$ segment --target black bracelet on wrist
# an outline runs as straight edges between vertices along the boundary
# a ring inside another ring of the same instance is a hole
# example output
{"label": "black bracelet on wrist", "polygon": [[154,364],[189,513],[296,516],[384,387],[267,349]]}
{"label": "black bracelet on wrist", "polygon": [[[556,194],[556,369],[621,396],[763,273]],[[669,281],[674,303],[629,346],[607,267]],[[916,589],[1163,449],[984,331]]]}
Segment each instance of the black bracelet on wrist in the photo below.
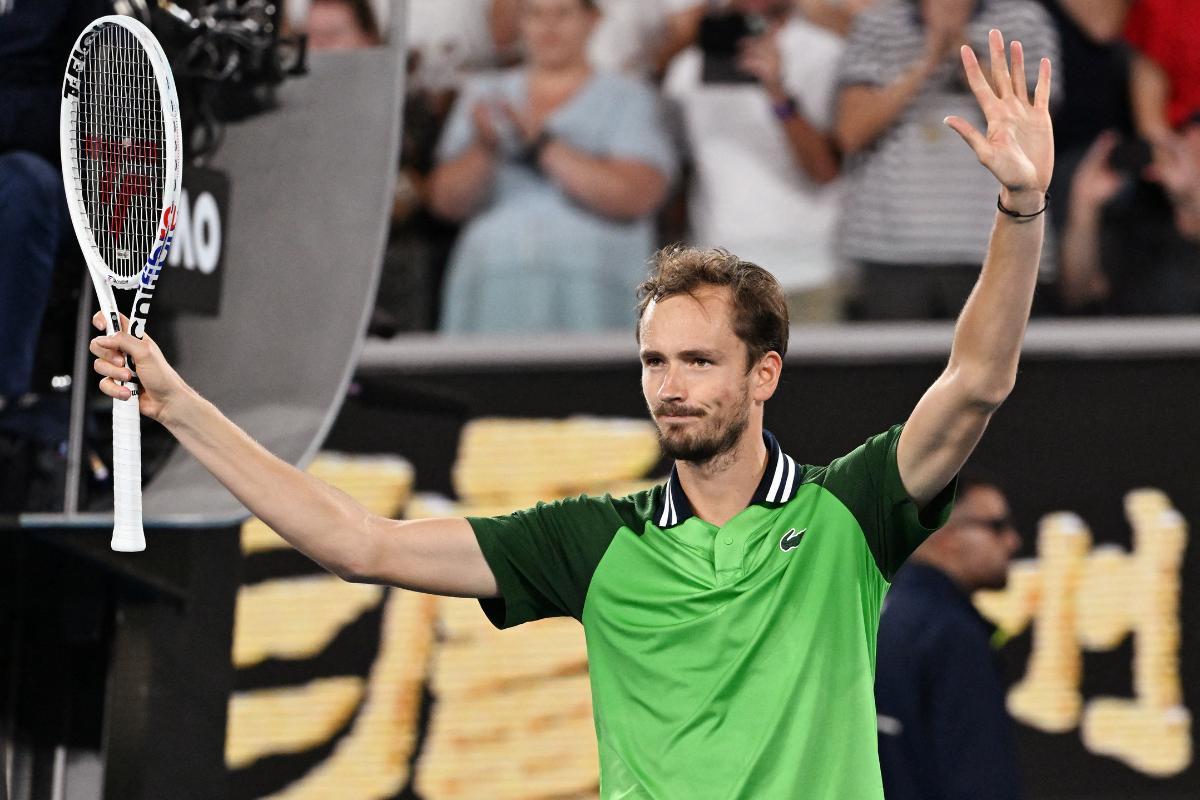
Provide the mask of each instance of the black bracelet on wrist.
{"label": "black bracelet on wrist", "polygon": [[1022,220],[1035,218],[1045,212],[1048,207],[1050,200],[1050,195],[1048,192],[1044,194],[1044,204],[1042,208],[1036,212],[1031,214],[1022,214],[1006,208],[1003,204],[1000,195],[998,195],[997,204],[998,210],[1008,216]]}
{"label": "black bracelet on wrist", "polygon": [[517,158],[518,162],[536,172],[541,172],[540,159],[545,149],[555,138],[553,134],[546,130],[542,130],[535,139],[525,146]]}

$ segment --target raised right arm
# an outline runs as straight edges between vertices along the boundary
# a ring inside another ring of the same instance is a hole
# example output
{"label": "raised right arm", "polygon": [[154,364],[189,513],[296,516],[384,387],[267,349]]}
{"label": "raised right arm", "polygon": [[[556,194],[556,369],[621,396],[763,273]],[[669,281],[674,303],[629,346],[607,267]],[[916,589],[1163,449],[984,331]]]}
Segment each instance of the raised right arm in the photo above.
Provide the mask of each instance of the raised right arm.
{"label": "raised right arm", "polygon": [[496,597],[500,591],[469,524],[463,518],[399,521],[374,515],[344,493],[304,473],[268,452],[177,376],[151,338],[138,339],[124,332],[92,339],[90,350],[97,358],[94,369],[104,377],[100,387],[105,394],[123,399],[129,397],[129,389],[114,382],[130,377],[123,356],[132,354],[142,388],[139,399],[143,413],[163,424],[189,452],[251,512],[301,552],[345,580],[389,585],[436,594],[469,597]]}

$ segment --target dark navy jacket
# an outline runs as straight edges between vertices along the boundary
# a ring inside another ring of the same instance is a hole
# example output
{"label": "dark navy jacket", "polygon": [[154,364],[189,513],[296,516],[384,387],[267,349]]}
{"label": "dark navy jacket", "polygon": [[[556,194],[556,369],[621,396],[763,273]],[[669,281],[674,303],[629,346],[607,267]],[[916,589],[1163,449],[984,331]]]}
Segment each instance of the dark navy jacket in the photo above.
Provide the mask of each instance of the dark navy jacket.
{"label": "dark navy jacket", "polygon": [[61,87],[71,45],[87,24],[97,17],[111,12],[110,0],[0,0],[0,153],[16,150],[26,150],[38,153],[53,163],[58,163],[59,112]]}
{"label": "dark navy jacket", "polygon": [[1005,689],[991,641],[995,628],[976,611],[969,598],[941,570],[911,561],[899,571],[885,599],[878,637],[876,689],[881,764],[886,800],[1012,800],[1021,796],[1012,722],[1005,709]]}

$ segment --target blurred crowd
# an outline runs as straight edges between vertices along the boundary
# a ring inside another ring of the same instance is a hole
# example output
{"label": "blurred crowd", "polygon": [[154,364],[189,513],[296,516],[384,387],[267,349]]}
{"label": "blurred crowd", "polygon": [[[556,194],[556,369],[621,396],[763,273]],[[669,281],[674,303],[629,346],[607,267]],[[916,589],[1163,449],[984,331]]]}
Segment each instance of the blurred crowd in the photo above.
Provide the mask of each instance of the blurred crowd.
{"label": "blurred crowd", "polygon": [[[775,272],[787,291],[794,322],[954,318],[978,275],[995,212],[995,182],[942,118],[958,114],[982,128],[983,119],[963,77],[958,49],[965,43],[984,56],[989,28],[1022,42],[1028,63],[1053,59],[1057,164],[1036,314],[1185,314],[1200,311],[1200,14],[1181,0],[410,0],[406,32],[410,47],[404,139],[387,260],[371,332],[385,336],[407,330],[489,333],[598,330],[628,327],[634,290],[654,249],[674,241],[724,247]],[[380,34],[372,0],[313,0],[309,29],[314,48],[354,46],[345,29],[358,27],[364,45]]]}
{"label": "blurred crowd", "polygon": [[[370,47],[401,33],[408,43],[407,97],[389,244],[370,333],[381,337],[412,330],[489,333],[628,329],[636,287],[654,250],[673,242],[724,247],[780,277],[794,322],[954,318],[975,282],[995,213],[996,183],[942,118],[953,113],[982,128],[983,119],[964,79],[958,51],[964,43],[983,56],[991,27],[1023,43],[1027,61],[1052,58],[1057,162],[1035,315],[1162,315],[1200,312],[1200,19],[1191,0],[409,0],[402,20],[385,0],[287,0],[288,26],[307,32],[312,51]],[[0,0],[0,241],[0,308],[11,329],[25,332],[0,369],[0,412],[30,392],[37,332],[45,310],[65,221],[55,150],[56,95],[64,54],[83,21],[109,9],[111,0]]]}

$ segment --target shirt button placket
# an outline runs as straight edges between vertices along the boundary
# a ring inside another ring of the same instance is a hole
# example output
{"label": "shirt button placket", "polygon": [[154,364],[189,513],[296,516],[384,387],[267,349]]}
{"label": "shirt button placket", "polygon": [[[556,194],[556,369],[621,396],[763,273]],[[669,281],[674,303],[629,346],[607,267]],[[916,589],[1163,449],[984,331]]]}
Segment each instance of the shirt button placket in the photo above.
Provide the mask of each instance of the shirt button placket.
{"label": "shirt button placket", "polygon": [[715,549],[714,565],[718,576],[718,583],[723,585],[736,579],[741,565],[741,555],[738,539],[733,534],[721,532],[717,534],[717,541],[718,545]]}

